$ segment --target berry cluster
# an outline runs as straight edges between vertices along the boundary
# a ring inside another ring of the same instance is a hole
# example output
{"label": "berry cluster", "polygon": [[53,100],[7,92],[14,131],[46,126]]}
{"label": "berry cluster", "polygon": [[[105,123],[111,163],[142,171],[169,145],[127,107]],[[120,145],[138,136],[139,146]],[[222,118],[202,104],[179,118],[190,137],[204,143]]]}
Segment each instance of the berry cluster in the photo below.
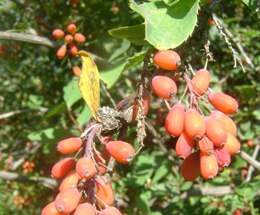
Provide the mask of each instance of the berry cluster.
{"label": "berry cluster", "polygon": [[61,59],[65,57],[67,50],[67,44],[69,44],[71,54],[74,56],[77,54],[78,50],[77,44],[72,41],[74,40],[79,43],[83,43],[85,41],[85,37],[84,35],[80,33],[76,33],[77,29],[75,24],[69,24],[67,27],[67,33],[66,37],[64,31],[60,29],[55,29],[52,33],[53,38],[55,39],[59,39],[65,37],[65,44],[60,47],[56,53],[57,57]]}
{"label": "berry cluster", "polygon": [[[208,89],[210,81],[210,73],[205,69],[200,69],[191,80],[184,73],[182,77],[187,83],[184,94],[189,90],[190,92],[190,103],[189,108],[185,111],[180,101],[172,107],[170,109],[165,122],[165,128],[168,133],[175,137],[179,137],[176,144],[176,152],[180,159],[184,159],[181,169],[182,174],[185,180],[189,181],[193,181],[198,178],[201,174],[203,178],[211,180],[216,176],[218,172],[222,172],[230,164],[231,160],[230,155],[234,155],[240,151],[240,143],[235,137],[237,130],[236,126],[232,119],[228,115],[232,115],[237,111],[238,103],[231,96],[217,92],[213,92],[205,93]],[[160,97],[164,99],[171,99],[176,95],[177,89],[175,81],[166,76],[157,75],[152,78],[152,87],[155,93]],[[167,50],[163,50],[155,54],[153,58],[155,64],[163,69],[170,70],[175,70],[180,62],[180,56],[175,52]],[[205,116],[198,103],[205,105],[210,112],[209,116]],[[208,102],[218,110],[211,111],[203,101]],[[202,96],[207,94],[207,100]]]}

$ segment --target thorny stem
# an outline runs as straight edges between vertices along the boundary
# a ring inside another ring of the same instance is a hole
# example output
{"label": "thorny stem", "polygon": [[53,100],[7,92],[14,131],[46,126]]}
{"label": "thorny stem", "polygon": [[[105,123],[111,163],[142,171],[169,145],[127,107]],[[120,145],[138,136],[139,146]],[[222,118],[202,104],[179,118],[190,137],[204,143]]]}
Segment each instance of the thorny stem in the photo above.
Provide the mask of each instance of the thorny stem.
{"label": "thorny stem", "polygon": [[169,104],[165,98],[164,101],[164,102],[168,110],[171,110],[171,108]]}
{"label": "thorny stem", "polygon": [[85,140],[86,139],[89,132],[94,128],[99,125],[102,125],[98,123],[96,124],[95,124],[88,128],[81,134],[80,138],[83,140]]}
{"label": "thorny stem", "polygon": [[187,93],[188,87],[186,86],[183,94],[180,99],[178,103],[181,103],[182,100],[186,93]]}

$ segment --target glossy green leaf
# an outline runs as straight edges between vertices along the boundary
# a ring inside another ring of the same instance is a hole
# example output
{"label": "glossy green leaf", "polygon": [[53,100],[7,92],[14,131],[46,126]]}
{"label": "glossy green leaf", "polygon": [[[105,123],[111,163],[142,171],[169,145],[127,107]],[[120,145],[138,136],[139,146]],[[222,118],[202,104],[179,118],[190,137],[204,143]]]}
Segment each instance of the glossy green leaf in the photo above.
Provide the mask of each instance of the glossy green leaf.
{"label": "glossy green leaf", "polygon": [[82,111],[81,112],[80,116],[78,117],[76,121],[78,122],[79,126],[81,126],[85,124],[89,121],[92,116],[92,114],[90,110],[86,104],[85,105]]}
{"label": "glossy green leaf", "polygon": [[162,2],[157,2],[145,3],[138,5],[135,1],[131,1],[130,6],[133,10],[140,14],[145,20],[145,39],[151,44],[159,50],[175,48],[182,44],[192,33],[195,27],[197,20],[197,15],[199,7],[199,0],[179,0],[171,5],[167,5]]}
{"label": "glossy green leaf", "polygon": [[57,105],[53,108],[47,113],[46,117],[50,117],[57,114],[67,112],[67,107],[65,102],[63,102]]}
{"label": "glossy green leaf", "polygon": [[169,165],[165,164],[163,165],[162,165],[157,169],[153,178],[152,177],[152,182],[151,182],[152,184],[157,182],[167,174],[170,170]]}
{"label": "glossy green leaf", "polygon": [[130,42],[128,40],[124,40],[122,43],[121,47],[114,52],[111,56],[108,61],[109,62],[113,61],[115,59],[126,52],[130,46]]}
{"label": "glossy green leaf", "polygon": [[257,7],[257,0],[242,0],[244,3],[245,4],[252,10],[255,11]]}
{"label": "glossy green leaf", "polygon": [[67,108],[71,108],[74,103],[75,103],[82,98],[82,96],[78,87],[78,79],[77,77],[73,77],[72,81],[67,84],[67,85],[63,87],[63,98],[66,103],[67,107]]}

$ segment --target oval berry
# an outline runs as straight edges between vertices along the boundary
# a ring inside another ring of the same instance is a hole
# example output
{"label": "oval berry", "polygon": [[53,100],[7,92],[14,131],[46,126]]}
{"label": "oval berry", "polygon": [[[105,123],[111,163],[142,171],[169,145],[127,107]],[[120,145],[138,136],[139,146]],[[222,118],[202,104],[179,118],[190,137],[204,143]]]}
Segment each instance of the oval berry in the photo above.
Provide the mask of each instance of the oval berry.
{"label": "oval berry", "polygon": [[183,131],[183,132],[178,139],[177,143],[176,144],[176,152],[178,156],[180,159],[184,159],[188,157],[190,155],[194,145],[194,139],[192,139],[187,135],[186,131]]}
{"label": "oval berry", "polygon": [[218,110],[228,115],[232,115],[233,114],[237,111],[238,107],[238,104],[236,100],[230,96],[222,93],[216,92],[211,92],[209,93],[208,94],[208,99],[211,104]]}
{"label": "oval berry", "polygon": [[42,211],[41,215],[62,215],[62,214],[58,212],[55,206],[55,201],[54,201],[50,203],[42,210]]}
{"label": "oval berry", "polygon": [[170,99],[175,95],[177,91],[177,87],[175,82],[170,78],[165,76],[155,76],[152,80],[152,87],[155,93],[160,97],[164,99]]}
{"label": "oval berry", "polygon": [[72,42],[73,40],[73,36],[71,35],[66,35],[65,38],[65,42],[68,44]]}
{"label": "oval berry", "polygon": [[13,48],[17,51],[18,51],[22,48],[17,44],[13,44]]}
{"label": "oval berry", "polygon": [[76,25],[74,24],[69,24],[67,27],[67,32],[69,33],[73,33],[76,29]]}
{"label": "oval berry", "polygon": [[72,137],[74,138],[70,138],[60,141],[58,144],[57,149],[60,153],[64,154],[68,154],[78,151],[81,146],[82,146],[82,142],[81,138],[80,138]]}
{"label": "oval berry", "polygon": [[129,143],[122,141],[109,141],[105,146],[106,151],[116,160],[121,163],[126,163],[130,162],[133,158],[135,154],[134,148]]}
{"label": "oval berry", "polygon": [[73,42],[71,42],[69,46],[70,48],[71,53],[74,57],[78,52],[78,48],[77,45]]}
{"label": "oval berry", "polygon": [[[114,194],[113,189],[111,186],[111,185],[107,179],[103,176],[99,177],[101,178],[96,178],[94,181],[95,185],[96,183],[95,190],[95,194],[98,198],[96,199],[98,204],[103,208],[106,206],[103,203],[103,202],[109,206],[113,205],[114,203]],[[102,201],[99,200],[101,199]]]}
{"label": "oval berry", "polygon": [[64,33],[61,29],[55,29],[52,33],[52,34],[55,39],[59,39],[63,37],[64,37],[65,34]]}
{"label": "oval berry", "polygon": [[248,140],[247,143],[249,147],[252,147],[254,145],[254,141],[252,140]]}
{"label": "oval berry", "polygon": [[70,157],[66,158],[65,158],[54,165],[51,171],[51,173],[53,177],[58,179],[61,178],[66,175],[71,168],[75,165],[75,162],[73,158],[68,158]]}
{"label": "oval berry", "polygon": [[74,35],[74,39],[76,42],[83,43],[85,40],[85,36],[83,34],[79,33],[75,33]]}
{"label": "oval berry", "polygon": [[215,156],[213,155],[215,154],[207,155],[200,153],[200,170],[203,177],[204,178],[208,180],[213,180],[216,175],[217,175],[218,171],[218,164]]}
{"label": "oval berry", "polygon": [[77,173],[78,173],[81,178],[88,179],[92,178],[94,175],[96,170],[95,167],[94,163],[91,158],[85,157],[80,158],[77,162],[75,168]]}
{"label": "oval berry", "polygon": [[194,181],[199,177],[200,173],[200,158],[199,153],[195,152],[191,154],[183,161],[181,168],[181,172],[183,177],[186,181]]}
{"label": "oval berry", "polygon": [[172,70],[177,69],[181,62],[180,59],[181,61],[179,54],[176,52],[168,50],[163,50],[154,54],[153,59],[154,64],[158,65],[157,66],[166,70]]}
{"label": "oval berry", "polygon": [[77,185],[78,181],[80,178],[78,174],[75,170],[71,170],[66,176],[63,180],[61,184],[60,183],[59,191],[61,192],[63,190]]}
{"label": "oval berry", "polygon": [[56,54],[59,59],[61,59],[65,57],[67,50],[67,49],[66,45],[62,45],[58,50]]}
{"label": "oval berry", "polygon": [[189,137],[193,139],[197,140],[201,139],[204,135],[206,130],[206,126],[203,117],[194,109],[189,109],[185,114],[185,119],[184,123],[186,132]]}
{"label": "oval berry", "polygon": [[102,215],[122,215],[118,209],[114,207],[108,207],[104,209]]}
{"label": "oval berry", "polygon": [[[193,90],[194,91],[198,94],[202,96],[207,90],[210,82],[210,72],[209,74],[208,70],[204,69],[200,69],[195,75],[192,79],[192,82],[198,87],[192,86]],[[201,91],[202,90],[204,91]]]}
{"label": "oval berry", "polygon": [[78,205],[78,206],[75,211],[73,215],[95,215],[96,213],[95,214],[95,209],[91,204],[87,203],[85,203]]}
{"label": "oval berry", "polygon": [[209,116],[210,117],[205,117],[206,129],[206,133],[209,138],[213,143],[214,145],[218,147],[218,146],[222,146],[226,143],[228,135],[227,136],[227,132],[225,129],[223,125],[220,121],[213,117]]}
{"label": "oval berry", "polygon": [[72,67],[74,75],[78,77],[80,77],[81,73],[81,69],[77,66],[73,66],[73,69]]}
{"label": "oval berry", "polygon": [[210,141],[208,137],[204,136],[202,139],[197,142],[199,148],[201,153],[208,155],[211,155],[212,154],[214,149],[214,145],[212,141]]}
{"label": "oval berry", "polygon": [[75,210],[78,205],[78,203],[80,199],[80,194],[78,190],[74,188],[68,188],[60,192],[57,196],[55,200],[55,206],[58,212],[62,213],[63,214],[68,214]]}
{"label": "oval berry", "polygon": [[240,152],[240,144],[238,140],[236,139],[238,138],[236,138],[228,132],[228,137],[225,145],[223,146],[229,151],[230,155],[234,155]]}
{"label": "oval berry", "polygon": [[211,116],[217,119],[222,122],[222,123],[226,130],[228,132],[234,136],[235,136],[237,132],[237,128],[233,120],[228,116],[217,110],[215,110],[211,112],[210,115]]}
{"label": "oval berry", "polygon": [[219,167],[227,168],[229,165],[231,161],[231,157],[228,151],[225,147],[218,147],[214,150],[214,154],[217,160],[218,166]]}
{"label": "oval berry", "polygon": [[180,135],[181,135],[182,131],[183,133],[184,128],[184,124],[185,112],[183,107],[181,104],[177,103],[172,107],[167,116],[165,122],[165,128],[167,132],[176,137]]}
{"label": "oval berry", "polygon": [[[143,93],[142,97],[143,101],[144,115],[146,116],[148,114],[150,103],[150,95],[149,91],[145,90]],[[134,104],[133,111],[133,119],[135,119],[138,113],[138,108],[137,106],[139,105],[138,101]]]}

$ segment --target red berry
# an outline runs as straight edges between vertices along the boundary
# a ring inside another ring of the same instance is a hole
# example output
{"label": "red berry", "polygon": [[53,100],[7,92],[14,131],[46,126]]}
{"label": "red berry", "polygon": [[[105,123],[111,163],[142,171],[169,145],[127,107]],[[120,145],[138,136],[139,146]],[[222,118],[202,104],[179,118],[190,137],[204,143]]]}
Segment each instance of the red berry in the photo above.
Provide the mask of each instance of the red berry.
{"label": "red berry", "polygon": [[95,209],[91,204],[87,203],[82,203],[84,204],[80,204],[76,209],[73,215],[95,215],[96,213],[95,214]]}
{"label": "red berry", "polygon": [[13,44],[13,48],[17,51],[18,51],[22,48],[17,44]]}
{"label": "red berry", "polygon": [[165,69],[166,70],[173,70],[177,69],[181,62],[180,61],[180,57],[178,53],[173,51],[167,50],[163,50],[154,54],[153,58],[154,64],[155,64],[161,68]]}
{"label": "red berry", "polygon": [[65,38],[65,42],[68,44],[72,42],[73,40],[73,36],[71,35],[66,35]]}
{"label": "red berry", "polygon": [[83,157],[79,159],[76,164],[76,170],[80,177],[85,179],[89,179],[93,177],[95,173],[96,169],[94,163],[90,158],[86,157]]}
{"label": "red berry", "polygon": [[118,209],[114,207],[108,207],[104,209],[102,215],[122,215]]}
{"label": "red berry", "polygon": [[81,73],[81,69],[77,66],[73,66],[73,69],[72,67],[74,75],[78,77],[80,77]]}
{"label": "red berry", "polygon": [[55,205],[55,201],[54,201],[50,203],[42,210],[42,211],[41,215],[62,215],[62,213],[59,213],[56,208]]}
{"label": "red berry", "polygon": [[237,110],[238,108],[238,104],[236,100],[230,96],[222,93],[215,92],[211,92],[209,93],[208,94],[208,99],[211,104],[218,110],[224,113],[229,115],[234,114]]}
{"label": "red berry", "polygon": [[76,186],[80,177],[79,177],[78,173],[74,170],[71,170],[66,176],[63,180],[61,184],[60,185],[59,190],[60,192],[65,189],[69,188],[73,186]]}
{"label": "red berry", "polygon": [[55,39],[60,39],[60,38],[64,37],[65,34],[64,33],[61,29],[56,29],[52,32],[52,36],[53,35]]}
{"label": "red berry", "polygon": [[[144,115],[146,116],[148,114],[150,103],[150,95],[149,91],[145,90],[143,93],[142,97],[143,101]],[[139,105],[139,104],[137,101],[134,105],[133,110],[133,119],[135,119],[137,115],[138,111],[138,107],[135,107]]]}
{"label": "red berry", "polygon": [[[103,165],[100,165],[102,164],[106,165],[107,165],[110,159],[109,153],[108,155],[106,151],[95,151],[94,154],[94,158],[96,159],[98,167],[99,167],[98,171],[102,176],[105,173],[106,169]],[[105,162],[105,163],[102,162],[101,158],[103,158]],[[100,164],[98,163],[102,163]]]}
{"label": "red berry", "polygon": [[229,165],[231,161],[231,157],[228,151],[225,147],[218,147],[214,150],[214,154],[216,158],[218,163],[218,167],[222,167],[227,168]]}
{"label": "red berry", "polygon": [[188,157],[190,155],[194,145],[194,139],[192,139],[187,135],[186,131],[183,131],[183,132],[178,139],[177,143],[176,144],[176,152],[178,156],[180,159],[184,159]]}
{"label": "red berry", "polygon": [[225,145],[223,146],[229,151],[230,155],[232,155],[237,154],[240,150],[240,144],[238,140],[232,135],[228,132],[228,137]]}
{"label": "red berry", "polygon": [[129,143],[122,141],[109,141],[105,146],[106,151],[116,160],[121,163],[126,163],[130,162],[133,158],[135,154],[134,148]]}
{"label": "red berry", "polygon": [[247,143],[249,147],[250,145],[250,147],[254,145],[254,141],[252,140],[248,140]]}
{"label": "red berry", "polygon": [[74,24],[69,24],[67,27],[67,32],[69,33],[73,33],[76,29],[76,25]]}
{"label": "red berry", "polygon": [[195,152],[191,154],[183,161],[181,168],[181,172],[183,177],[186,181],[194,181],[199,177],[200,173],[200,160],[199,153]]}
{"label": "red berry", "polygon": [[74,138],[70,138],[60,141],[58,144],[57,149],[60,153],[64,154],[68,154],[78,151],[81,146],[82,146],[82,142],[81,138],[80,138],[72,137]]}
{"label": "red berry", "polygon": [[74,39],[76,42],[83,43],[85,40],[85,36],[83,34],[79,33],[75,33],[74,35]]}
{"label": "red berry", "polygon": [[69,170],[75,165],[75,162],[73,158],[67,157],[69,158],[65,158],[54,165],[51,171],[53,177],[59,179],[57,178],[61,178],[66,175]]}
{"label": "red berry", "polygon": [[214,147],[213,142],[210,141],[208,137],[204,136],[202,139],[197,142],[199,148],[201,153],[208,155],[211,155],[213,152]]}
{"label": "red berry", "polygon": [[155,93],[160,97],[164,99],[170,99],[175,95],[177,91],[177,87],[175,83],[171,78],[164,76],[155,76],[152,80],[152,87]]}
{"label": "red berry", "polygon": [[80,198],[80,194],[78,190],[74,188],[68,188],[60,192],[57,196],[55,200],[55,206],[58,212],[59,212],[65,215],[70,213],[75,210],[79,202]]}
{"label": "red berry", "polygon": [[[98,204],[103,208],[106,206],[103,203],[103,202],[109,206],[113,205],[114,203],[114,196],[113,187],[112,189],[111,185],[107,179],[103,176],[99,177],[101,178],[96,178],[95,181],[94,181],[96,185],[95,190],[95,194],[98,198],[96,199]],[[101,199],[102,201],[98,200]]]}
{"label": "red berry", "polygon": [[56,54],[59,59],[61,59],[65,57],[67,49],[66,45],[62,45],[58,50]]}
{"label": "red berry", "polygon": [[180,135],[181,135],[182,131],[183,133],[184,127],[184,122],[185,114],[183,106],[181,104],[177,103],[172,107],[167,116],[165,122],[165,127],[166,131],[176,137]]}
{"label": "red berry", "polygon": [[[210,72],[209,74],[208,70],[204,69],[200,69],[195,75],[192,79],[192,80],[198,88],[197,88],[194,86],[192,86],[193,90],[196,92],[198,93],[196,94],[202,95],[207,91],[210,81]],[[200,88],[201,90],[197,89]],[[201,91],[202,90],[204,91]]]}
{"label": "red berry", "polygon": [[203,177],[204,178],[208,180],[213,180],[216,175],[217,175],[218,171],[218,164],[215,156],[214,155],[214,154],[209,155],[209,156],[202,153],[200,153],[200,170]]}
{"label": "red berry", "polygon": [[77,45],[73,42],[71,42],[69,46],[70,46],[70,50],[72,55],[74,56],[78,53],[78,49]]}

